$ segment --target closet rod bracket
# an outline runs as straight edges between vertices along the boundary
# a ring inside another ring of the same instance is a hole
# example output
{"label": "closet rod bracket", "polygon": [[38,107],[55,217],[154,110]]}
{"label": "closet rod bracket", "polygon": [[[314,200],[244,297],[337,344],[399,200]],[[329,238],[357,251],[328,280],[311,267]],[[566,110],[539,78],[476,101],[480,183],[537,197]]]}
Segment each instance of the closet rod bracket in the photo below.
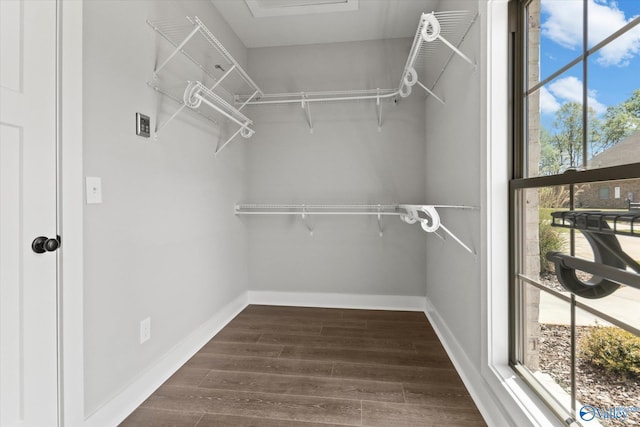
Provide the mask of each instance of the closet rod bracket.
{"label": "closet rod bracket", "polygon": [[310,130],[310,134],[313,134],[314,129],[313,128],[313,123],[310,108],[310,103],[308,102],[308,98],[304,91],[301,95],[301,107],[305,112],[308,125]]}

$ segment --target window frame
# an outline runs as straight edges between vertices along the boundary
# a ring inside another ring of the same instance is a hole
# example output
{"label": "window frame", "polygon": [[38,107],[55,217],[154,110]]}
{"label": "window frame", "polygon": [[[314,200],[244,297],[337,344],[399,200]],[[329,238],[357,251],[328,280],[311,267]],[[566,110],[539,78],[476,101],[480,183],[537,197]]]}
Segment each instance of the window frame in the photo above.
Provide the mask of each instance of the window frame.
{"label": "window frame", "polygon": [[[640,179],[640,163],[636,163],[595,169],[587,169],[588,153],[588,81],[589,58],[610,43],[640,24],[639,16],[589,49],[587,44],[588,26],[588,0],[583,0],[583,48],[575,58],[530,88],[528,86],[528,24],[526,14],[528,6],[533,0],[515,0],[511,18],[515,27],[513,43],[511,71],[513,104],[511,120],[512,124],[512,175],[509,184],[509,365],[547,405],[559,420],[569,425],[579,425],[575,418],[575,388],[575,337],[572,332],[571,383],[571,408],[567,408],[558,403],[549,392],[540,385],[521,361],[523,352],[524,324],[520,317],[523,310],[522,288],[526,285],[531,285],[569,303],[573,330],[577,308],[583,310],[615,325],[640,336],[640,330],[577,300],[573,294],[569,296],[563,295],[519,274],[523,270],[523,224],[522,192],[528,189],[565,185],[570,187],[572,210],[574,197],[573,188],[577,184],[634,179]],[[572,169],[560,174],[539,176],[529,176],[528,165],[528,100],[530,96],[574,66],[581,63],[583,68],[582,113],[583,128],[582,141],[582,168],[578,170]],[[573,241],[570,248],[573,252]]]}

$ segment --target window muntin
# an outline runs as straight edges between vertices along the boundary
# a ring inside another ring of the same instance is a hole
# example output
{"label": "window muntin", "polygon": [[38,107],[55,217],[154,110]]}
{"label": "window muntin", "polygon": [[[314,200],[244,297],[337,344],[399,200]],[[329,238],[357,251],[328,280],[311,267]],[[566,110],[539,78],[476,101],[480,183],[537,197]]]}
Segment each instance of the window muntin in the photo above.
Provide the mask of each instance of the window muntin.
{"label": "window muntin", "polygon": [[[528,5],[527,24],[528,50],[529,78],[528,89],[532,88],[535,84],[545,80],[564,66],[577,58],[583,51],[581,36],[583,28],[582,16],[583,0],[543,0],[532,2]],[[540,61],[540,55],[545,55],[546,61]],[[549,53],[553,46],[553,56]]]}
{"label": "window muntin", "polygon": [[[576,75],[580,74],[582,67],[582,63],[578,63],[555,78],[540,86],[529,94],[526,99],[527,105],[527,128],[526,147],[527,157],[526,162],[527,176],[531,177],[545,175],[552,175],[562,173],[569,169],[577,169],[583,166],[583,122],[582,105],[574,95],[571,100],[569,93],[581,93],[583,89],[582,82]],[[558,94],[564,94],[561,98]]]}

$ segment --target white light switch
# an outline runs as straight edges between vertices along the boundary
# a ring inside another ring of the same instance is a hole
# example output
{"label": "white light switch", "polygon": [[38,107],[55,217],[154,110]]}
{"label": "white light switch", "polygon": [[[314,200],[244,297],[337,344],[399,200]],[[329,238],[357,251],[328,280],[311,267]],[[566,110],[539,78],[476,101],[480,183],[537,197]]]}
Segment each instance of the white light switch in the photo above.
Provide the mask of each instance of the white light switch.
{"label": "white light switch", "polygon": [[102,194],[101,177],[86,177],[86,204],[97,204],[102,203]]}

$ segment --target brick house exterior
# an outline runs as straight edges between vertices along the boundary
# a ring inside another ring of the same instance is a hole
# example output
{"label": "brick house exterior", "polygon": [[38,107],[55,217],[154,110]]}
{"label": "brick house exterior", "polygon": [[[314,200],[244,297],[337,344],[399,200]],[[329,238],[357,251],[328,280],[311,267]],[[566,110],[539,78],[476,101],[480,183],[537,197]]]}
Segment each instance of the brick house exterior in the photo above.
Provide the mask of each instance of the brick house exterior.
{"label": "brick house exterior", "polygon": [[[610,209],[626,210],[628,206],[628,200],[635,202],[640,202],[640,180],[611,181],[594,184],[584,184],[577,187],[576,202],[576,208]],[[588,168],[593,169],[632,163],[640,163],[640,131],[637,131],[609,149],[593,157],[588,163]]]}

